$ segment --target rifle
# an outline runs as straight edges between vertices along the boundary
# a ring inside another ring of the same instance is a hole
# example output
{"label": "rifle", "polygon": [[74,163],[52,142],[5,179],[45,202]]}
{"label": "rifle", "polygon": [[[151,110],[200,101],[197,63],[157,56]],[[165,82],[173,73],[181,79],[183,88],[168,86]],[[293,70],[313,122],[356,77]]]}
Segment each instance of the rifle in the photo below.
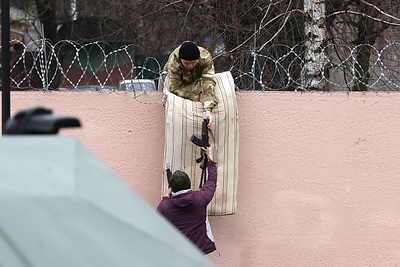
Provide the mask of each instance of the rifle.
{"label": "rifle", "polygon": [[172,173],[170,167],[170,163],[168,162],[166,162],[166,175],[168,186],[169,186],[170,182],[169,184],[170,177],[171,179]]}
{"label": "rifle", "polygon": [[[203,147],[209,147],[210,145],[209,143],[208,128],[207,126],[209,121],[206,116],[206,115],[205,111],[203,117],[202,128],[201,139],[196,136],[193,134],[190,139],[190,141],[194,143],[196,146]],[[208,159],[206,155],[205,157],[205,153],[201,148],[201,153],[200,157],[196,159],[197,164],[198,163],[203,162],[203,164],[199,167],[203,169],[202,170],[201,178],[199,187],[200,189],[205,181],[206,175],[206,169],[208,161]]]}

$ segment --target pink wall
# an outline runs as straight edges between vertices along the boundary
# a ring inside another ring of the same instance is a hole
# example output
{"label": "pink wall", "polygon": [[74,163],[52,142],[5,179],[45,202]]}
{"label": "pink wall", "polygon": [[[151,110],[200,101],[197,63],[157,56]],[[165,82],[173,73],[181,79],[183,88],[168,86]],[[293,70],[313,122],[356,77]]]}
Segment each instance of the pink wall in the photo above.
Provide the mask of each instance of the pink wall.
{"label": "pink wall", "polygon": [[[400,129],[400,93],[306,93],[284,92],[241,92],[237,94],[240,124],[240,144],[238,205],[237,214],[210,218],[219,253],[208,256],[219,266],[392,266],[400,264],[400,181],[399,177]],[[164,135],[163,106],[159,103],[154,103],[162,98],[158,92],[140,96],[136,101],[132,95],[86,92],[12,92],[12,115],[17,110],[37,105],[53,108],[55,115],[78,116],[84,126],[79,129],[63,130],[61,134],[77,137],[136,192],[155,208],[160,198],[160,194]]]}

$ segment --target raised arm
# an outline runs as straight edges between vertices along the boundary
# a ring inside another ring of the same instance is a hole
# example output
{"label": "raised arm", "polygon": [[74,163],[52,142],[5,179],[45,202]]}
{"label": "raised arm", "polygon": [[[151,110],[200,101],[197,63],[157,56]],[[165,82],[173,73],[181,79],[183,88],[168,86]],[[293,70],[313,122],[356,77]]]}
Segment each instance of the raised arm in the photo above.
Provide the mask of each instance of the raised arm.
{"label": "raised arm", "polygon": [[205,61],[203,70],[202,74],[203,86],[204,102],[204,106],[205,110],[210,110],[211,112],[214,107],[215,91],[215,87],[216,83],[214,65],[213,60],[211,55],[208,51],[204,50],[204,57]]}

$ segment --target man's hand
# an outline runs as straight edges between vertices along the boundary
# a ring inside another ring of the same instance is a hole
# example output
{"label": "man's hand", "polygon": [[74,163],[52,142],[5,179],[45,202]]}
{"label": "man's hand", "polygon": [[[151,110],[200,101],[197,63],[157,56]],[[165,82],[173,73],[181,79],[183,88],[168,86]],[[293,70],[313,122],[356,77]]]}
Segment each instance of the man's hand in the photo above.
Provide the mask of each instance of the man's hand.
{"label": "man's hand", "polygon": [[208,148],[203,147],[201,148],[205,153],[210,161],[213,161],[213,148],[211,144]]}
{"label": "man's hand", "polygon": [[171,196],[171,194],[172,190],[170,186],[168,186],[167,190],[166,188],[165,197],[166,197],[170,198]]}
{"label": "man's hand", "polygon": [[213,118],[212,114],[210,110],[206,110],[206,116],[208,120],[208,124],[207,125],[208,129],[211,129],[212,122]]}

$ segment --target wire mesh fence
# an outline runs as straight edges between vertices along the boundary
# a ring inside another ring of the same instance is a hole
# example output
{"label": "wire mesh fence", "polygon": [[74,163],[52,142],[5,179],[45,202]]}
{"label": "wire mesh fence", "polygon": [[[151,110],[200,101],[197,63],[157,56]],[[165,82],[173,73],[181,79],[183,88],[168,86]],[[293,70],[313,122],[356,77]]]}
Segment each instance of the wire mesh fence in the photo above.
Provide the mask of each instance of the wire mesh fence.
{"label": "wire mesh fence", "polygon": [[[126,90],[126,81],[139,80],[152,80],[156,84],[166,58],[146,57],[137,53],[138,49],[135,45],[127,45],[117,46],[100,42],[81,44],[66,40],[53,44],[45,40],[39,40],[25,44],[19,41],[12,41],[11,84],[12,90],[75,90],[120,91]],[[379,48],[369,45],[352,46],[347,44],[339,45],[331,44],[324,47],[321,51],[325,64],[321,71],[320,90],[335,91],[351,91],[355,90],[370,91],[400,91],[400,63],[399,59],[400,43],[391,43]],[[302,86],[306,78],[305,73],[304,54],[305,48],[303,43],[293,46],[274,44],[259,52],[251,51],[233,55],[217,55],[214,60],[217,72],[228,70],[232,72],[237,90],[261,90],[272,91],[311,90]]]}

